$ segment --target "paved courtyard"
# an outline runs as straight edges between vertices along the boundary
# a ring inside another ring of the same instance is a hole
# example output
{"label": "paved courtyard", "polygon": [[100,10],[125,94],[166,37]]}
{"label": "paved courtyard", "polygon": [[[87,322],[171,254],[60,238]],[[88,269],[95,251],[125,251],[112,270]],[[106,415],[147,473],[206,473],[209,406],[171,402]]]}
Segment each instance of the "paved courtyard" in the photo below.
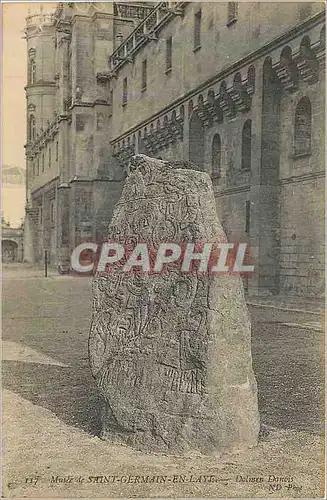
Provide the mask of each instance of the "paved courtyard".
{"label": "paved courtyard", "polygon": [[[259,445],[245,454],[208,458],[193,456],[183,458],[144,454],[126,447],[101,441],[98,437],[99,421],[97,392],[88,365],[87,343],[91,312],[91,278],[56,276],[50,272],[48,278],[42,278],[42,271],[22,266],[4,268],[3,287],[3,420],[5,437],[4,442],[4,497],[30,496],[39,497],[135,497],[240,496],[261,497],[273,492],[274,496],[313,497],[322,496],[322,458],[323,372],[323,337],[319,314],[266,307],[250,306],[253,324],[253,361],[258,383],[262,433]],[[268,490],[275,481],[268,481],[269,475],[293,476],[292,486]],[[204,483],[193,478],[209,474],[217,480]],[[167,477],[138,484],[134,479],[139,476],[152,478]],[[264,477],[262,481],[242,481],[247,477]],[[109,476],[118,477],[110,483]],[[106,476],[106,481],[94,478]]]}

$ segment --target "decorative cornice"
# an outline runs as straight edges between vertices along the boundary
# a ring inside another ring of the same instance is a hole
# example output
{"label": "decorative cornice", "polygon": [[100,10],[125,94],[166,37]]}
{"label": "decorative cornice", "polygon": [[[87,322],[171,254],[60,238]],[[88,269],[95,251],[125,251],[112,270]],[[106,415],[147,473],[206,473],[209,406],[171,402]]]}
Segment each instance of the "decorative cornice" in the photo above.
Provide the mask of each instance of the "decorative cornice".
{"label": "decorative cornice", "polygon": [[[233,104],[237,106],[238,111],[245,111],[249,108],[251,101],[251,97],[254,92],[255,77],[251,71],[255,68],[250,64],[259,58],[269,54],[272,50],[277,48],[286,43],[296,35],[299,40],[306,31],[319,25],[325,19],[324,10],[303,23],[298,24],[287,32],[283,34],[257,49],[199,85],[171,103],[111,141],[114,145],[149,125],[180,106],[185,104],[192,99],[209,90],[207,99],[203,103],[208,110],[208,114],[214,116],[212,109],[212,99],[210,103],[209,92],[215,92],[211,89],[228,77],[242,69],[248,67],[247,78],[242,80],[242,88],[235,89],[234,84],[227,88],[222,100],[220,102],[220,95],[221,83],[219,91],[215,95],[216,105],[224,111],[227,118],[232,119],[235,111]],[[323,66],[325,49],[323,44],[318,40],[314,45],[314,50],[317,58],[321,61],[319,65]],[[211,123],[208,116],[203,115],[204,124]],[[202,113],[201,109],[195,105],[194,111]],[[222,118],[218,116],[218,122]],[[245,95],[248,94],[249,98]]]}
{"label": "decorative cornice", "polygon": [[37,26],[39,26],[47,24],[48,25],[52,25],[55,19],[55,15],[52,13],[48,13],[42,14],[44,13],[38,13],[40,14],[29,15],[26,19],[26,26],[27,28]]}
{"label": "decorative cornice", "polygon": [[325,177],[325,171],[318,171],[316,172],[311,172],[288,177],[289,178],[284,178],[279,181],[281,185],[289,184],[299,182],[303,182],[318,179],[316,178],[321,178]]}
{"label": "decorative cornice", "polygon": [[276,75],[280,82],[282,88],[287,91],[297,91],[301,79],[309,84],[316,83],[319,78],[319,59],[321,59],[321,52],[323,48],[321,40],[315,41],[310,46],[310,39],[304,37],[298,47],[291,49],[287,47],[282,51],[278,63],[273,65]]}
{"label": "decorative cornice", "polygon": [[[52,189],[56,189],[57,186],[56,183],[59,179],[59,176],[56,176],[54,177],[46,183],[41,186],[36,188],[33,191],[31,188],[31,194],[35,197],[42,195],[43,192],[47,192],[51,190]],[[53,187],[52,185],[53,183]]]}
{"label": "decorative cornice", "polygon": [[122,181],[122,179],[115,179],[107,177],[95,177],[90,179],[90,182],[112,182],[121,183]]}
{"label": "decorative cornice", "polygon": [[135,153],[135,144],[130,145],[130,144],[126,145],[126,147],[124,143],[121,147],[114,150],[113,155],[117,160],[120,166],[123,168],[127,165],[130,159]]}
{"label": "decorative cornice", "polygon": [[[185,115],[183,106],[178,111],[178,114],[175,110],[169,115],[165,115],[162,120],[158,120],[152,123],[149,129],[144,129],[143,134],[139,133],[138,136],[138,140],[143,142],[143,146],[148,154],[155,154],[161,150],[167,148],[170,144],[174,144],[176,141],[183,140],[183,126]],[[135,134],[127,137],[127,139],[113,145],[113,154],[117,159],[120,165],[124,166],[135,153],[136,138]]]}
{"label": "decorative cornice", "polygon": [[[189,114],[194,113],[199,117],[205,127],[212,126],[214,122],[222,123],[224,118],[232,120],[238,112],[246,112],[250,109],[255,88],[255,81],[254,66],[249,67],[246,78],[243,81],[241,74],[237,72],[234,77],[232,85],[228,88],[224,80],[220,86],[219,92],[216,96],[213,89],[209,90],[206,98],[201,94],[199,95],[196,103],[192,103]],[[174,143],[177,140],[183,140],[183,132],[184,110],[183,105],[177,110],[167,113],[161,113],[160,116],[152,117],[151,121],[147,123],[146,127],[138,127],[137,130],[143,129],[143,139],[144,145],[148,153],[155,153],[167,147],[170,143]],[[125,139],[130,139],[133,135],[133,130],[124,135],[122,142],[118,140],[111,141],[114,147],[118,144],[118,151]],[[163,128],[162,128],[160,120],[163,120]],[[148,131],[148,123],[150,127]]]}
{"label": "decorative cornice", "polygon": [[25,91],[29,90],[33,88],[46,87],[51,87],[56,88],[57,84],[55,81],[43,81],[41,82],[34,83],[32,84],[27,84],[24,88]]}
{"label": "decorative cornice", "polygon": [[121,182],[121,180],[113,179],[108,176],[97,176],[89,177],[75,176],[75,177],[69,180],[66,187],[70,187],[72,184],[79,183],[102,182]]}
{"label": "decorative cornice", "polygon": [[[282,179],[280,179],[276,186],[290,184],[298,182],[303,182],[325,177],[325,171],[316,171],[318,172],[313,172],[301,174]],[[223,189],[219,190],[218,185],[214,192],[216,197],[221,197],[244,192],[249,192],[251,188],[251,185],[245,185],[243,186],[236,186],[231,188]],[[214,187],[215,188],[215,184]]]}
{"label": "decorative cornice", "polygon": [[78,100],[74,100],[71,98],[65,101],[65,109],[69,116],[71,115],[71,111],[76,107],[76,108],[80,107],[85,108],[93,108],[96,106],[105,106],[110,108],[111,107],[111,103],[104,99],[99,98],[94,101],[90,102],[82,101]]}
{"label": "decorative cornice", "polygon": [[215,190],[214,188],[214,194],[218,197],[226,196],[228,195],[246,192],[249,192],[251,187],[250,185],[246,185],[242,186],[237,186],[230,188],[219,190]]}

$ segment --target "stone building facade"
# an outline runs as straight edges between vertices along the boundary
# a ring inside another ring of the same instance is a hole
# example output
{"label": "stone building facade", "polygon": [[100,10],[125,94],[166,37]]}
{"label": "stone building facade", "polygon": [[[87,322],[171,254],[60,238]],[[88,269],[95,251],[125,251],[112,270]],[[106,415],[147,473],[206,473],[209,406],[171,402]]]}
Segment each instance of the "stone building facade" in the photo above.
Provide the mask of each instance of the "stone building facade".
{"label": "stone building facade", "polygon": [[1,171],[1,193],[2,197],[1,212],[2,217],[6,224],[13,228],[20,228],[24,220],[25,203],[26,169],[13,165],[4,165],[3,163]]}
{"label": "stone building facade", "polygon": [[1,239],[2,257],[2,262],[5,263],[19,262],[23,262],[23,227],[19,228],[14,228],[2,225],[1,231],[2,235]]}
{"label": "stone building facade", "polygon": [[218,211],[224,227],[232,241],[250,242],[255,273],[246,283],[250,294],[288,294],[316,297],[323,293],[324,245],[324,110],[325,46],[324,3],[170,2],[122,4],[100,3],[59,4],[54,14],[32,16],[27,19],[26,34],[29,63],[29,79],[26,89],[28,118],[27,129],[27,201],[25,230],[30,234],[29,259],[40,260],[44,249],[50,250],[52,262],[68,269],[70,252],[81,241],[104,238],[113,207],[120,194],[128,159],[135,153],[192,161],[212,176]]}

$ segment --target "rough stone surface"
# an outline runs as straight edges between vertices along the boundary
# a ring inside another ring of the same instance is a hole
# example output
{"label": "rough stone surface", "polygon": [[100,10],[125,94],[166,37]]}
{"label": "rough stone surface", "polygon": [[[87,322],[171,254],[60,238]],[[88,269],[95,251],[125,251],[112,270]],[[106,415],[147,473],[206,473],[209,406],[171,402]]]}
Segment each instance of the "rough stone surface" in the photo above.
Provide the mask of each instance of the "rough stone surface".
{"label": "rough stone surface", "polygon": [[[168,267],[165,274],[125,275],[118,266],[111,268],[110,273],[95,276],[93,284],[93,315],[89,343],[90,362],[93,374],[103,398],[102,437],[122,441],[140,449],[176,453],[195,451],[206,453],[232,451],[255,445],[259,430],[259,417],[257,403],[257,387],[252,367],[251,348],[251,327],[240,278],[236,276],[211,276],[198,273],[187,275]],[[133,158],[123,191],[109,227],[109,239],[119,242],[147,242],[155,248],[160,242],[224,242],[226,238],[218,219],[210,178],[205,172],[178,168],[174,164],[150,158],[144,155],[138,155]]]}

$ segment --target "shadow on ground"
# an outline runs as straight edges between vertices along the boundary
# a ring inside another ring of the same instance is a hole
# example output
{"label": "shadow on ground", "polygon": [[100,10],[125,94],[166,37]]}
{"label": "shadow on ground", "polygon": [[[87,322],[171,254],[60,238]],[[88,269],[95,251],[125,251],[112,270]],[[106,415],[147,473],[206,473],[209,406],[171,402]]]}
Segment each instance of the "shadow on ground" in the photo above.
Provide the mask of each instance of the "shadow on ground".
{"label": "shadow on ground", "polygon": [[[55,280],[46,282],[39,280],[23,280],[23,282],[8,281],[4,292],[5,304],[3,319],[3,338],[32,348],[68,366],[64,367],[53,364],[41,364],[37,362],[3,361],[3,387],[16,393],[35,404],[50,410],[63,421],[94,435],[99,434],[99,396],[88,365],[87,340],[91,314],[91,294],[90,283],[86,280]],[[257,308],[252,314],[252,342],[253,364],[258,383],[259,405],[262,423],[274,427],[321,432],[323,412],[323,375],[322,334],[311,330],[287,327],[280,324],[277,317],[267,317],[267,312]]]}
{"label": "shadow on ground", "polygon": [[[253,340],[253,362],[258,384],[259,404],[262,423],[272,427],[288,429],[308,430],[312,432],[321,432],[322,426],[323,404],[322,385],[319,359],[313,357],[308,346],[304,349],[307,339],[299,337],[299,331],[288,332],[287,340],[284,332],[274,332],[274,339],[266,339],[265,349],[263,345],[264,328],[261,332],[260,341]],[[27,362],[3,361],[3,386],[36,404],[49,409],[67,424],[76,426],[93,435],[98,435],[100,430],[99,419],[99,409],[100,399],[88,365],[85,361],[73,366],[65,367]],[[62,349],[68,349],[62,342]],[[58,358],[58,344],[55,352]],[[271,335],[271,331],[267,330],[266,335]],[[304,330],[302,334],[309,333]]]}
{"label": "shadow on ground", "polygon": [[67,424],[77,427],[93,435],[98,435],[100,431],[99,423],[100,419],[99,409],[100,405],[100,400],[97,389],[87,366],[65,367],[33,363],[27,363],[15,361],[3,361],[3,387],[17,393],[34,404],[46,408]]}

